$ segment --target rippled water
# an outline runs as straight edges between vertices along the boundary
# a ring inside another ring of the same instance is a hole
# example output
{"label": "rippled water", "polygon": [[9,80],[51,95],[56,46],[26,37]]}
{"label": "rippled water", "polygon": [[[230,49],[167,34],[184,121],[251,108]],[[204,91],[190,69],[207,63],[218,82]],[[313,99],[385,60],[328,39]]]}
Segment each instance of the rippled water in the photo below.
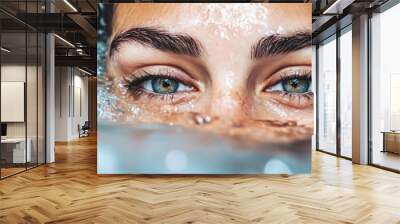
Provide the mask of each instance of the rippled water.
{"label": "rippled water", "polygon": [[242,138],[234,138],[183,127],[157,124],[145,124],[131,125],[103,122],[99,122],[98,139],[98,174],[241,174],[245,173],[252,174],[286,174],[309,173],[311,168],[311,143],[310,139],[289,143],[259,143],[249,142]]}

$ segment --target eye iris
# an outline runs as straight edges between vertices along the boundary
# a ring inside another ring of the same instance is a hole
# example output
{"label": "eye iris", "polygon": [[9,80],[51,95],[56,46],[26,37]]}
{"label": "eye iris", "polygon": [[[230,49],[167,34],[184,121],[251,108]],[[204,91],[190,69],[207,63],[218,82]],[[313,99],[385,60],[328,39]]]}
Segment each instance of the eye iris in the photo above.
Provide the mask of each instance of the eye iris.
{"label": "eye iris", "polygon": [[282,82],[283,90],[287,92],[296,93],[304,93],[308,91],[310,84],[309,80],[296,78],[294,78],[292,79],[286,80]]}
{"label": "eye iris", "polygon": [[179,84],[178,81],[172,79],[164,78],[154,78],[156,79],[152,79],[151,83],[153,91],[157,93],[163,94],[174,93],[175,93],[178,88]]}

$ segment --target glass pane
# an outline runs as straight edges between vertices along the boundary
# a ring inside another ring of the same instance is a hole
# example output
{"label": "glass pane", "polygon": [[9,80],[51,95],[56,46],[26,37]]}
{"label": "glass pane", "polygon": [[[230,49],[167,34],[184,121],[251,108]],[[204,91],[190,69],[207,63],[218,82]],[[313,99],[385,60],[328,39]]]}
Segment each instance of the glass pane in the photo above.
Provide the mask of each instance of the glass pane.
{"label": "glass pane", "polygon": [[[37,139],[38,131],[38,66],[38,33],[34,30],[28,29],[27,32],[27,85],[26,103],[27,103],[26,111],[27,109],[27,141],[29,145],[27,149],[30,147],[30,157],[28,160],[27,167],[29,168],[37,166],[38,161],[38,137]],[[29,14],[36,14],[39,10],[37,1],[27,2],[26,12]],[[36,20],[38,19],[37,15],[32,17],[28,17],[32,20]],[[34,23],[38,21],[32,21]]]}
{"label": "glass pane", "polygon": [[39,32],[38,39],[39,37],[38,44],[38,100],[38,163],[41,164],[45,163],[45,79],[45,56],[46,58],[45,49],[45,35]]}
{"label": "glass pane", "polygon": [[28,150],[30,147],[30,151],[27,166],[29,168],[37,165],[37,152],[38,146],[37,141],[38,123],[37,117],[38,113],[37,100],[37,89],[38,71],[37,62],[38,64],[37,50],[38,40],[36,32],[28,32],[27,35],[27,47],[28,51],[27,71],[27,92],[26,97],[27,109],[27,134]]}
{"label": "glass pane", "polygon": [[[45,55],[45,36],[20,21],[27,19],[27,20],[38,19],[34,14],[39,13],[43,13],[45,9],[45,1],[5,0],[7,1],[0,1],[0,7],[5,7],[11,14],[15,15],[16,19],[0,12],[0,18],[7,21],[7,23],[0,23],[1,41],[1,84],[2,90],[1,109],[2,115],[1,119],[2,123],[2,144],[0,144],[0,156],[1,178],[7,176],[34,166],[45,161],[45,90],[45,77],[44,73]],[[34,23],[39,21],[30,21]]]}
{"label": "glass pane", "polygon": [[321,150],[333,153],[336,153],[336,39],[332,37],[332,40],[326,43],[319,46],[318,51],[318,116],[319,114],[318,123],[318,148]]}
{"label": "glass pane", "polygon": [[400,94],[400,70],[398,58],[398,53],[400,50],[400,46],[399,42],[400,34],[397,29],[393,29],[393,27],[398,27],[398,21],[400,21],[400,3],[392,8],[380,14],[374,15],[372,19],[372,75],[371,79],[372,97],[371,101],[372,139],[372,163],[393,169],[400,170],[400,101],[398,97]]}
{"label": "glass pane", "polygon": [[340,77],[340,109],[341,131],[341,147],[341,155],[347,157],[352,158],[352,34],[351,30],[341,35],[340,40],[340,70],[341,68]]}
{"label": "glass pane", "polygon": [[1,35],[1,47],[8,50],[1,50],[1,119],[3,130],[1,144],[1,155],[2,177],[8,176],[25,170],[26,161],[30,158],[30,151],[26,152],[26,137],[25,102],[26,80],[26,32],[3,32]]}

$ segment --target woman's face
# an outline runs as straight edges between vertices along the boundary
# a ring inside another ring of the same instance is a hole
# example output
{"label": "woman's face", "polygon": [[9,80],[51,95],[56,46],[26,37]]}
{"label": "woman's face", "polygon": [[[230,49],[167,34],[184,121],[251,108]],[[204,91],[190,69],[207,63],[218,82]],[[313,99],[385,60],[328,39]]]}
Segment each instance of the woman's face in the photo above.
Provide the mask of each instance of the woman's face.
{"label": "woman's face", "polygon": [[[283,128],[300,128],[312,133],[313,119],[313,94],[311,90],[311,4],[305,4],[141,4],[118,4],[115,10],[112,35],[109,40],[108,77],[114,84],[110,90],[118,99],[118,108],[123,113],[117,118],[121,121],[138,120],[156,122],[175,122],[185,124],[188,116],[196,115],[193,121],[197,124],[217,122],[235,126],[262,123]],[[197,115],[201,115],[200,121]]]}

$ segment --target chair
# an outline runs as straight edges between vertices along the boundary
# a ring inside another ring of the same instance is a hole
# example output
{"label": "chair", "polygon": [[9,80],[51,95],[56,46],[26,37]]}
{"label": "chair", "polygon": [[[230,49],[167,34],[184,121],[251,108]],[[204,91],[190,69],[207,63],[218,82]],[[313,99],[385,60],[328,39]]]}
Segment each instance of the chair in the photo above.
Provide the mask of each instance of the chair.
{"label": "chair", "polygon": [[89,131],[90,127],[89,121],[85,121],[85,123],[80,127],[79,123],[78,126],[79,138],[83,137],[87,137],[89,135]]}

